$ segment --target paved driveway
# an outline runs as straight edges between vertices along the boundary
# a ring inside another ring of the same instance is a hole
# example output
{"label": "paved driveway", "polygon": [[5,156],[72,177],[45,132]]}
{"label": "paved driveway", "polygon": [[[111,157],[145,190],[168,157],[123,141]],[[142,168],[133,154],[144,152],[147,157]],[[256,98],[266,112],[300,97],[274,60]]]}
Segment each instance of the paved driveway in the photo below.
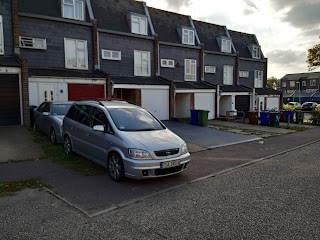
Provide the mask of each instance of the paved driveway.
{"label": "paved driveway", "polygon": [[174,132],[188,143],[189,150],[192,152],[206,148],[213,148],[231,145],[241,143],[253,141],[260,139],[260,138],[254,135],[246,135],[228,132],[222,131],[215,129],[206,127],[202,127],[188,124],[179,122],[169,121],[162,121],[168,128]]}

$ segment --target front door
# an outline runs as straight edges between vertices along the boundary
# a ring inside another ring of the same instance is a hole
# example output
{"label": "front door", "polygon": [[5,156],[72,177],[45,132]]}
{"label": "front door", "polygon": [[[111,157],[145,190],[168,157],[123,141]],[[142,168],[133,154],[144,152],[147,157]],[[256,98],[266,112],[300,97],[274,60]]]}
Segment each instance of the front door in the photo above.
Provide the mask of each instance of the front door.
{"label": "front door", "polygon": [[39,87],[39,103],[41,103],[45,101],[54,101],[55,99],[55,84],[41,84]]}

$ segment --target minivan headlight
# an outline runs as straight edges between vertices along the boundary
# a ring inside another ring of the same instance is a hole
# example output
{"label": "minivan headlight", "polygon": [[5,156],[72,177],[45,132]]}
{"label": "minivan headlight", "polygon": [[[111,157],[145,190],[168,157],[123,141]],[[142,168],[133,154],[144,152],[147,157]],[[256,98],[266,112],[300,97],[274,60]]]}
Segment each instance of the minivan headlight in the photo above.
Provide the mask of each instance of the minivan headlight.
{"label": "minivan headlight", "polygon": [[182,146],[181,150],[182,154],[184,154],[188,153],[188,150],[187,145],[185,142]]}
{"label": "minivan headlight", "polygon": [[130,156],[134,159],[151,159],[151,157],[150,153],[144,150],[136,149],[128,149],[128,152]]}

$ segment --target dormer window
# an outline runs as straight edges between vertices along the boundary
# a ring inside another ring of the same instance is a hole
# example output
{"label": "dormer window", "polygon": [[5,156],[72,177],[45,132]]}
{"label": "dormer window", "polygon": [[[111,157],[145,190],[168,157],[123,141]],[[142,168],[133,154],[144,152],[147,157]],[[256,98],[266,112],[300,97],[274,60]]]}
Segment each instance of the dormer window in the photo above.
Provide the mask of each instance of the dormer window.
{"label": "dormer window", "polygon": [[260,47],[258,46],[253,46],[252,49],[252,57],[258,59],[262,58],[261,57],[261,54]]}
{"label": "dormer window", "polygon": [[195,35],[194,30],[188,29],[183,28],[182,31],[182,43],[184,44],[191,45],[195,45]]}
{"label": "dormer window", "polygon": [[67,18],[84,21],[84,0],[63,0],[62,3],[63,18]]}
{"label": "dormer window", "polygon": [[145,17],[133,15],[131,15],[131,32],[137,34],[143,35],[147,35],[147,26],[148,26],[147,22],[147,18]]}
{"label": "dormer window", "polygon": [[222,52],[231,53],[231,40],[229,39],[222,38],[221,41],[221,50]]}

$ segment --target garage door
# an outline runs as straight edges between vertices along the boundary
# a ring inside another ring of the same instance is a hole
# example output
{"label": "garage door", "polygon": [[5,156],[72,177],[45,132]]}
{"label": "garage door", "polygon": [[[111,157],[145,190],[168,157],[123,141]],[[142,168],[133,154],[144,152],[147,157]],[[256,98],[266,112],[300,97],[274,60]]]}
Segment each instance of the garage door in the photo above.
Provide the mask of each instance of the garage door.
{"label": "garage door", "polygon": [[19,90],[19,75],[14,75],[0,74],[0,126],[17,125],[21,125],[20,99]]}
{"label": "garage door", "polygon": [[208,115],[208,119],[214,119],[215,117],[215,113],[214,109],[215,103],[215,94],[213,93],[196,93],[194,94],[195,102],[194,108],[197,109],[203,110],[207,110],[209,111]]}
{"label": "garage door", "polygon": [[241,111],[248,112],[250,109],[250,96],[236,96],[235,99],[235,108],[237,111]]}
{"label": "garage door", "polygon": [[149,111],[154,115],[161,120],[168,120],[169,118],[169,90],[159,90],[143,89],[141,92],[141,105]]}
{"label": "garage door", "polygon": [[68,100],[73,101],[87,99],[91,99],[104,98],[104,85],[84,84],[68,84]]}

